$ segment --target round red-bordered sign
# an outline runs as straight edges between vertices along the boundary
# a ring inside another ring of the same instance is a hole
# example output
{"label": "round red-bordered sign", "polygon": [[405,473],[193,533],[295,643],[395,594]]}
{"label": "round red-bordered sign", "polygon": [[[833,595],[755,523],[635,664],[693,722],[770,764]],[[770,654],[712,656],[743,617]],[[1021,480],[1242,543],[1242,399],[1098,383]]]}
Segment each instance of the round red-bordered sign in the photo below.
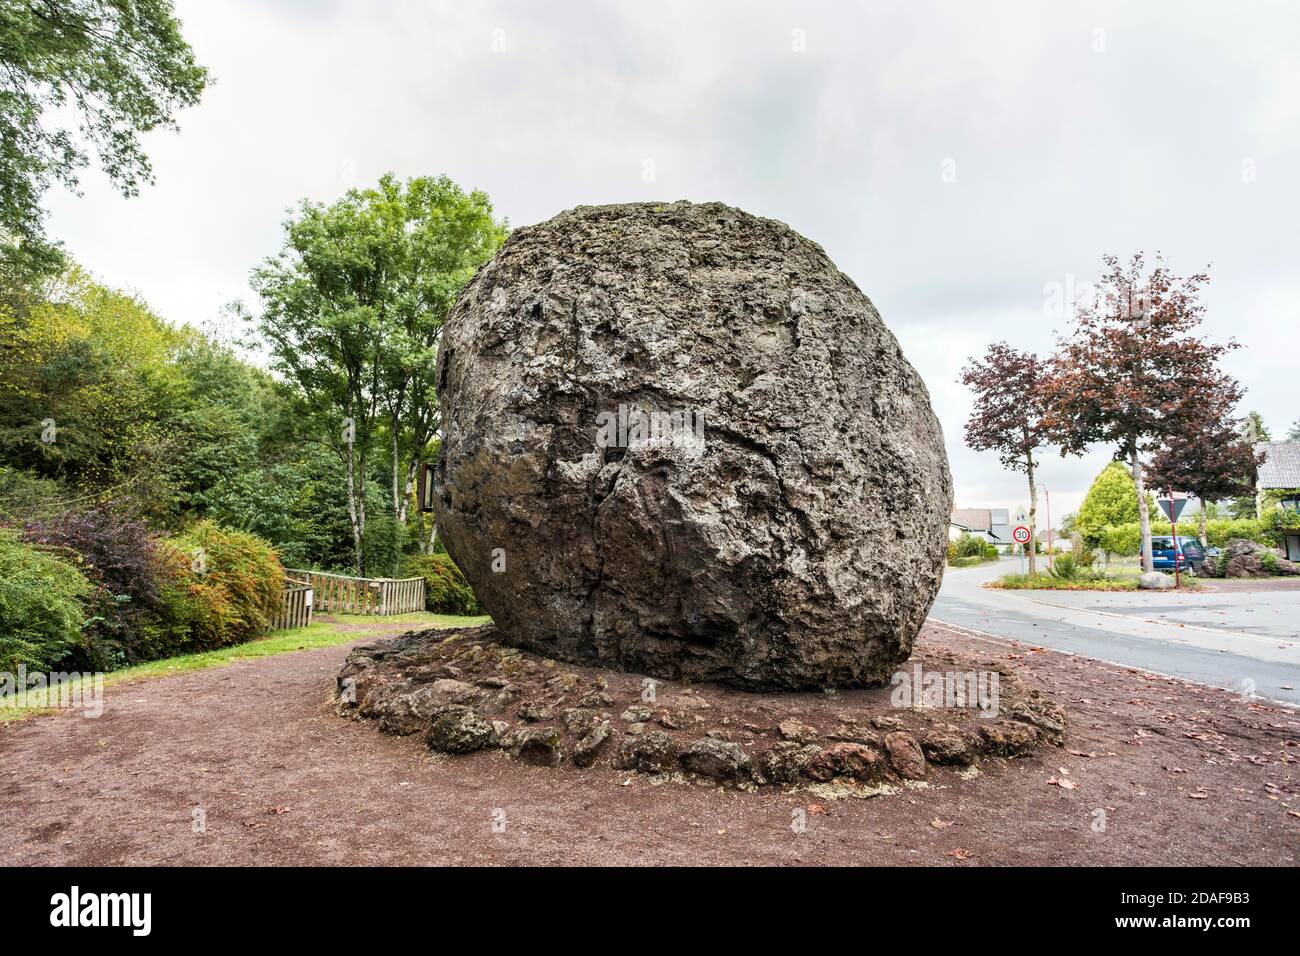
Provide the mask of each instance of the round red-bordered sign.
{"label": "round red-bordered sign", "polygon": [[1013,528],[1013,539],[1016,543],[1023,544],[1028,543],[1031,537],[1029,528],[1025,526],[1021,525]]}

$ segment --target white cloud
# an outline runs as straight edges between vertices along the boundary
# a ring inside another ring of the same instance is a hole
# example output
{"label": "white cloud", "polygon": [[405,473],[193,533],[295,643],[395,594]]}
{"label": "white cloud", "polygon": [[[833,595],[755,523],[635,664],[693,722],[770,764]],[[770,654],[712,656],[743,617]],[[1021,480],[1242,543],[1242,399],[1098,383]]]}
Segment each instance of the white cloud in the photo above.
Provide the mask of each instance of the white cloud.
{"label": "white cloud", "polygon": [[[1093,276],[1103,253],[1161,249],[1185,272],[1213,262],[1208,332],[1247,345],[1227,363],[1276,432],[1297,418],[1294,357],[1300,344],[1294,212],[1300,205],[1295,49],[1300,48],[1300,13],[1281,3],[1230,13],[1211,3],[1000,5],[997,10],[962,2],[851,7],[840,2],[474,3],[283,3],[181,1],[186,34],[219,81],[181,121],[183,131],[149,137],[159,183],[129,202],[89,175],[83,197],[52,196],[52,229],[84,264],[107,281],[136,288],[168,318],[201,324],[247,290],[248,269],[278,247],[284,210],[303,198],[330,199],[389,170],[405,176],[438,172],[487,191],[516,226],[538,221],[572,205],[638,199],[717,199],[787,222],[820,244],[874,301],[925,378],[943,424],[962,505],[1017,505],[1023,480],[961,445],[967,398],[954,382],[964,358],[997,337],[1045,350],[1059,321],[1043,314],[1043,284]],[[1109,449],[1080,460],[1047,458],[1043,475],[1061,512],[1075,507]],[[956,182],[941,181],[945,159],[955,161]],[[1256,181],[1241,178],[1245,160],[1255,163]],[[654,181],[643,180],[646,159],[654,162]]]}

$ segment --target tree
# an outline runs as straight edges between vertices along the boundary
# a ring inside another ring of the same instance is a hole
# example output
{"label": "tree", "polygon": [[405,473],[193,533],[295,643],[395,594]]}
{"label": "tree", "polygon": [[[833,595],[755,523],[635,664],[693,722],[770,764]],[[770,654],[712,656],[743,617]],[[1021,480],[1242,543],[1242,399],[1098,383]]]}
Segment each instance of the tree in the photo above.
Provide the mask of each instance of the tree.
{"label": "tree", "polygon": [[1107,256],[1097,299],[1077,306],[1073,332],[1061,341],[1047,389],[1049,400],[1048,429],[1064,454],[1080,454],[1097,442],[1112,444],[1131,469],[1140,520],[1144,571],[1152,571],[1150,518],[1142,456],[1154,450],[1166,436],[1190,430],[1210,392],[1230,406],[1241,396],[1238,384],[1218,369],[1219,357],[1238,345],[1210,343],[1195,335],[1204,315],[1199,292],[1210,276],[1202,273],[1180,278],[1158,257],[1149,272],[1141,252],[1124,264],[1116,256]]}
{"label": "tree", "polygon": [[1139,521],[1139,514],[1135,482],[1129,470],[1119,461],[1111,461],[1095,478],[1082,503],[1075,522],[1075,528],[1091,548],[1100,545],[1104,528]]}
{"label": "tree", "polygon": [[1263,442],[1270,442],[1272,439],[1260,413],[1252,410],[1246,416],[1239,428],[1239,436],[1252,445]]}
{"label": "tree", "polygon": [[[975,392],[975,402],[965,430],[967,445],[977,451],[996,451],[1004,468],[1026,473],[1029,489],[1029,527],[1032,540],[1036,540],[1036,484],[1034,451],[1043,444],[1045,406],[1042,385],[1049,366],[1033,353],[1017,351],[1004,341],[991,344],[982,359],[970,359],[959,380]],[[1028,568],[1030,575],[1036,572],[1034,548],[1029,548]]]}
{"label": "tree", "polygon": [[1287,440],[1292,441],[1300,441],[1300,419],[1296,419],[1298,420],[1292,424],[1287,434]]}
{"label": "tree", "polygon": [[445,177],[412,179],[404,186],[389,174],[374,189],[352,190],[333,205],[305,202],[287,223],[284,249],[253,272],[251,283],[263,306],[255,325],[278,370],[292,381],[320,419],[328,441],[343,463],[357,570],[364,575],[369,467],[386,431],[391,468],[391,500],[394,519],[405,519],[406,504],[416,472],[438,425],[432,381],[438,336],[447,313],[461,286],[502,243],[507,226],[494,221],[488,196],[478,191],[467,194]]}
{"label": "tree", "polygon": [[395,277],[396,299],[388,327],[383,330],[385,345],[380,354],[383,403],[387,413],[391,456],[393,516],[399,522],[405,522],[418,470],[440,425],[434,388],[438,339],[444,322],[461,288],[498,249],[508,233],[505,224],[493,221],[490,201],[481,191],[468,194],[446,177],[412,179],[404,189],[390,176],[380,180],[375,201],[390,209],[391,224],[405,234],[407,257]]}
{"label": "tree", "polygon": [[[59,249],[44,238],[41,197],[55,181],[75,190],[78,171],[90,163],[84,144],[94,147],[105,174],[127,196],[136,194],[141,184],[152,181],[152,169],[140,143],[140,134],[161,127],[175,128],[174,113],[197,102],[209,80],[180,31],[170,0],[6,0],[0,11],[0,144],[0,265],[7,271],[51,274],[62,263]],[[76,115],[76,129],[59,124]]]}
{"label": "tree", "polygon": [[65,477],[100,487],[120,481],[151,456],[149,451],[161,437],[157,429],[158,410],[169,402],[183,380],[173,361],[186,335],[161,320],[137,297],[101,286],[75,267],[49,286],[51,295],[17,315],[0,313],[0,335],[7,347],[0,351],[0,458],[17,467],[31,469],[46,477]]}
{"label": "tree", "polygon": [[1206,507],[1210,502],[1227,497],[1242,497],[1253,494],[1256,470],[1263,458],[1243,436],[1241,426],[1229,417],[1229,409],[1220,402],[1207,402],[1201,416],[1176,436],[1167,436],[1150,463],[1151,478],[1157,489],[1166,487],[1191,493],[1200,500],[1199,536],[1202,544],[1206,545]]}

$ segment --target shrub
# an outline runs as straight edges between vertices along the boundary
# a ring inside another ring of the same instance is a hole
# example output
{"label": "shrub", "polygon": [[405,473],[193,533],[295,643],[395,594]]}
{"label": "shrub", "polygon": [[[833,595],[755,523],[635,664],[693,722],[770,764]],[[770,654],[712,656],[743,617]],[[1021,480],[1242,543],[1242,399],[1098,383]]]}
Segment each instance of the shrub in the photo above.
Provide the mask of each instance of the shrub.
{"label": "shrub", "polygon": [[163,589],[163,612],[158,623],[159,636],[166,639],[184,638],[187,650],[206,650],[244,642],[266,634],[278,606],[284,578],[283,568],[269,544],[253,534],[221,528],[211,521],[203,521],[179,537],[165,541],[160,549],[171,579]]}
{"label": "shrub", "polygon": [[404,574],[423,577],[426,584],[426,609],[432,612],[457,615],[479,615],[484,613],[472,589],[460,570],[445,552],[415,556],[407,560]]}
{"label": "shrub", "polygon": [[1270,574],[1279,574],[1279,559],[1275,552],[1268,550],[1260,553],[1260,563],[1262,568]]}
{"label": "shrub", "polygon": [[1048,570],[1051,576],[1063,580],[1074,580],[1080,577],[1081,570],[1072,555],[1064,554],[1054,558]]}
{"label": "shrub", "polygon": [[72,509],[57,517],[37,519],[29,523],[21,533],[26,541],[64,549],[94,587],[84,600],[91,617],[82,632],[80,644],[67,663],[82,670],[109,670],[166,654],[152,645],[153,630],[149,625],[158,615],[162,597],[163,572],[154,535],[141,523],[106,506]]}
{"label": "shrub", "polygon": [[957,557],[984,557],[986,546],[990,546],[987,540],[964,531],[955,542]]}
{"label": "shrub", "polygon": [[85,618],[81,600],[92,591],[92,585],[78,569],[59,556],[22,541],[14,530],[0,528],[0,668],[12,672],[22,665],[33,671],[50,671],[78,645]]}

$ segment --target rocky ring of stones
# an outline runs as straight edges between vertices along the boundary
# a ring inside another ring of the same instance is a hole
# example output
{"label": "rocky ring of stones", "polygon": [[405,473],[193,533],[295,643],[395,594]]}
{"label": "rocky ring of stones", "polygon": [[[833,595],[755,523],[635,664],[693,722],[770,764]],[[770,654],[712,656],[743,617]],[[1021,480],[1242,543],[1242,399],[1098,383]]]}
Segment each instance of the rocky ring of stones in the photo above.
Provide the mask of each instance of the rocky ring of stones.
{"label": "rocky ring of stones", "polygon": [[601,768],[746,788],[764,785],[791,785],[848,790],[850,795],[873,795],[932,775],[936,766],[966,771],[982,759],[1024,756],[1041,743],[1062,745],[1064,713],[1056,703],[992,662],[960,658],[948,653],[917,652],[900,670],[908,675],[998,673],[998,704],[996,716],[972,706],[897,706],[896,686],[814,692],[758,692],[711,684],[688,685],[613,671],[567,665],[497,642],[494,624],[471,628],[419,631],[352,650],[338,676],[336,706],[341,715],[377,721],[382,732],[421,736],[431,752],[460,755],[493,748],[519,760],[550,767]]}

